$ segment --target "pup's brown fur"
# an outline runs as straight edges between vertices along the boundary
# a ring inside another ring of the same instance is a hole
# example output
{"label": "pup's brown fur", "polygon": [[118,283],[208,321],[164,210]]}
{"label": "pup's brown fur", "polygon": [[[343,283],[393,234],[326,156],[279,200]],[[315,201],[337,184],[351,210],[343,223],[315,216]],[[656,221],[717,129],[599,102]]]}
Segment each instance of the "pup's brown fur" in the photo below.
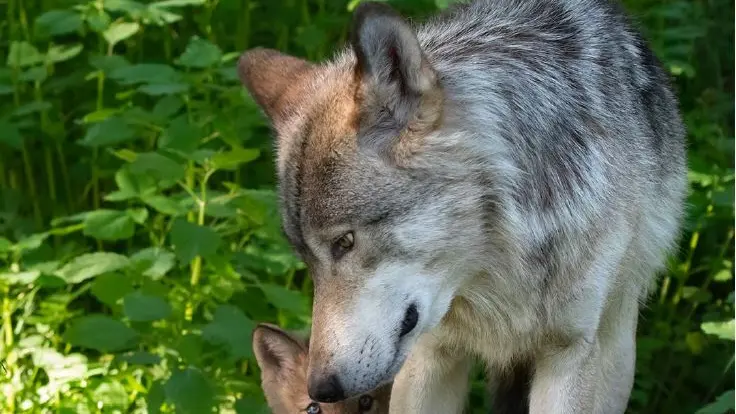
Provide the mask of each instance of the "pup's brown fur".
{"label": "pup's brown fur", "polygon": [[[309,405],[313,403],[307,393],[308,340],[299,337],[293,333],[285,331],[275,325],[262,323],[256,328],[253,335],[253,347],[258,364],[262,372],[262,386],[269,406],[274,414],[293,414],[297,412],[308,412]],[[391,385],[388,384],[370,393],[365,394],[360,397],[333,404],[320,403],[318,412],[322,414],[353,414],[366,413],[381,414],[388,413]],[[367,410],[360,406],[360,398],[366,396],[372,398],[372,403]]]}

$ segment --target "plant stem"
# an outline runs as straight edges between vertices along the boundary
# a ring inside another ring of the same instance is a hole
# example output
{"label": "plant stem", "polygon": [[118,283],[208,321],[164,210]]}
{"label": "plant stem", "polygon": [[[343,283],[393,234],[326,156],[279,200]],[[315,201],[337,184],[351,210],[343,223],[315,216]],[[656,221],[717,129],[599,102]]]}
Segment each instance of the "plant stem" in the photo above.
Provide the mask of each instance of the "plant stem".
{"label": "plant stem", "polygon": [[[209,179],[214,171],[208,171],[200,182],[200,193],[199,200],[197,200],[198,206],[197,225],[203,226],[205,222],[205,216],[207,200],[207,183]],[[198,255],[192,260],[191,265],[190,285],[194,290],[198,285],[201,277],[202,263],[202,257]],[[185,310],[185,320],[190,323],[193,319],[194,303],[191,299],[187,304]]]}

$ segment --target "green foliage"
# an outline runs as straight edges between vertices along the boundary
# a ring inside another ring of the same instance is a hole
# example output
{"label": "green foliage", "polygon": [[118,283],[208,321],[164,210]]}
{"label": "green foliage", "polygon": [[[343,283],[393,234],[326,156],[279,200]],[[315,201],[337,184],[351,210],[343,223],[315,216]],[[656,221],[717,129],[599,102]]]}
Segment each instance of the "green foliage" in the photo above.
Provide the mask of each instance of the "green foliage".
{"label": "green foliage", "polygon": [[[266,411],[249,337],[257,321],[270,321],[295,330],[310,326],[311,282],[281,234],[274,180],[272,145],[264,118],[240,85],[235,67],[238,53],[251,46],[268,46],[318,61],[326,58],[346,40],[350,12],[361,0],[219,0],[113,1],[9,0],[0,5],[0,247],[1,333],[0,412],[258,413]],[[629,413],[721,413],[734,412],[733,228],[734,214],[733,2],[722,0],[625,0],[626,5],[640,23],[658,56],[673,76],[689,132],[690,186],[688,218],[680,249],[640,319],[636,377]],[[421,18],[450,5],[455,0],[390,0],[401,12]],[[488,412],[482,382],[474,381],[470,401],[472,412]]]}

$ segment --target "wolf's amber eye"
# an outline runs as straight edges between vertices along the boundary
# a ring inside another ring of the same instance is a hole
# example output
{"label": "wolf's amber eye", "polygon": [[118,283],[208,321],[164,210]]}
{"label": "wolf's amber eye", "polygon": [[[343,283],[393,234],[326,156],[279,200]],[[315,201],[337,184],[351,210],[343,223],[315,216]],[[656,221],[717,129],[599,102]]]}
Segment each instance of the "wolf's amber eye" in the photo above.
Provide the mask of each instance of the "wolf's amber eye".
{"label": "wolf's amber eye", "polygon": [[339,259],[341,257],[353,247],[354,243],[354,236],[353,232],[348,232],[343,235],[334,242],[332,248],[332,254],[335,260]]}
{"label": "wolf's amber eye", "polygon": [[311,402],[304,411],[308,414],[319,414],[322,412],[319,403],[313,402]]}
{"label": "wolf's amber eye", "polygon": [[366,412],[371,409],[373,403],[373,399],[371,396],[367,395],[361,395],[359,399],[359,408],[361,412]]}

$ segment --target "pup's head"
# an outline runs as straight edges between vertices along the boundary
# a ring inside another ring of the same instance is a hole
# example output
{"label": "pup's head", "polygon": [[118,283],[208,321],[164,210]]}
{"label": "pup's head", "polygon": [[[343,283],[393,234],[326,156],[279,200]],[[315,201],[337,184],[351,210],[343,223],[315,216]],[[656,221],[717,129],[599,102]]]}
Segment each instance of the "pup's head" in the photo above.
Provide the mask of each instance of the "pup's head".
{"label": "pup's head", "polygon": [[291,414],[297,412],[305,412],[309,414],[358,414],[363,413],[388,414],[391,386],[387,384],[376,390],[342,402],[331,404],[319,403],[310,398],[307,391],[308,343],[295,335],[270,324],[260,324],[254,331],[253,346],[258,364],[262,372],[262,386],[270,408],[274,414]]}
{"label": "pup's head", "polygon": [[469,181],[462,169],[451,169],[448,155],[460,132],[445,123],[445,95],[438,76],[409,25],[384,4],[362,3],[356,10],[350,50],[328,63],[315,64],[271,50],[255,49],[242,54],[238,68],[243,83],[270,120],[277,135],[278,169],[284,230],[291,243],[309,267],[315,287],[308,381],[309,394],[314,401],[333,402],[361,394],[393,379],[419,336],[437,326],[449,309],[453,297],[469,274],[468,259],[483,244],[483,218],[488,214],[487,201],[483,196],[484,177]]}

